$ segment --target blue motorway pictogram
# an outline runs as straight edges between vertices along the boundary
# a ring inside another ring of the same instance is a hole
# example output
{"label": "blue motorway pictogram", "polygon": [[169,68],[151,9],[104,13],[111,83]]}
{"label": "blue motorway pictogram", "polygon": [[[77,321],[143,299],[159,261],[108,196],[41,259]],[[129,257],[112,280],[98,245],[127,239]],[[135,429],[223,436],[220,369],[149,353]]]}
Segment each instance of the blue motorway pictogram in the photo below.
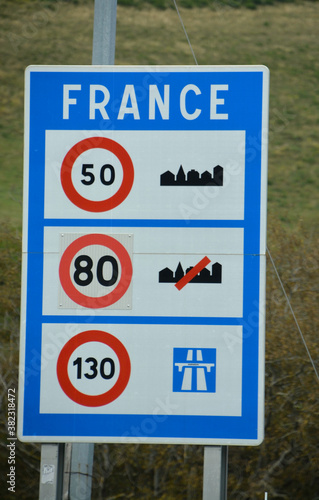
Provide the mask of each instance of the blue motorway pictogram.
{"label": "blue motorway pictogram", "polygon": [[173,392],[216,392],[216,349],[212,348],[174,348],[173,365]]}

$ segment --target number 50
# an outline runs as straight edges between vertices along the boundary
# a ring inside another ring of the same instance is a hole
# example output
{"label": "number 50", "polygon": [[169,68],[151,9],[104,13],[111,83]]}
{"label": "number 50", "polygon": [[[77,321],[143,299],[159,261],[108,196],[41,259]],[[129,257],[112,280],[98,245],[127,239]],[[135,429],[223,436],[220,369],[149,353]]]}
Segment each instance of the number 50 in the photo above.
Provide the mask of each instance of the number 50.
{"label": "number 50", "polygon": [[[115,179],[115,170],[113,166],[109,164],[106,164],[101,167],[100,174],[100,179],[102,184],[106,186],[113,184],[113,183]],[[94,168],[94,164],[83,164],[82,167],[82,175],[87,178],[80,181],[85,185],[92,185],[95,181],[95,176],[93,172],[90,170]],[[109,172],[109,179],[106,178],[106,174],[108,170]]]}

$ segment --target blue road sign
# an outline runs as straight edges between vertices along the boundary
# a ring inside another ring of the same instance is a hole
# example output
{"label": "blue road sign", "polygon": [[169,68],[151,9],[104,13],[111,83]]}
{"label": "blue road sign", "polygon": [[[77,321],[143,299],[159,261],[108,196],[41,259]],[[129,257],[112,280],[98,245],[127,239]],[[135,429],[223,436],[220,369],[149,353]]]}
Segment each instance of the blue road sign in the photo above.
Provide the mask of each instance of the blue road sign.
{"label": "blue road sign", "polygon": [[258,444],[263,440],[266,207],[269,69],[262,66],[99,67],[91,66],[32,66],[26,69],[23,252],[19,410],[19,438],[26,441],[65,442],[69,441],[222,444]]}
{"label": "blue road sign", "polygon": [[194,392],[205,392],[216,393],[216,349],[207,348],[203,349],[181,348],[175,348],[173,362],[174,366],[173,381],[173,392],[180,392],[187,391]]}

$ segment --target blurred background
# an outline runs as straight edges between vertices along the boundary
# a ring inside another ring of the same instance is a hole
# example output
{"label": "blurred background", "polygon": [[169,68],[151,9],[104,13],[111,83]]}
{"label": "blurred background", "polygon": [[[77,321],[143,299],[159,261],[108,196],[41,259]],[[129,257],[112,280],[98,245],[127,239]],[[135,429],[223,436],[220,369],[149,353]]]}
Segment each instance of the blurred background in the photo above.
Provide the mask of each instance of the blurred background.
{"label": "blurred background", "polygon": [[[268,211],[268,247],[282,280],[315,366],[319,369],[318,322],[318,261],[319,71],[319,4],[315,1],[280,2],[269,0],[179,0],[178,5],[198,63],[202,65],[263,64],[270,68],[270,113]],[[7,405],[8,389],[18,385],[20,281],[23,163],[24,69],[31,64],[91,64],[92,51],[94,0],[0,0],[0,343],[0,384],[1,398],[0,431],[1,499],[13,498],[8,488]],[[260,447],[229,447],[228,499],[262,500],[266,491],[269,499],[319,500],[318,377],[311,363],[269,257],[267,271],[266,362],[266,417],[265,440]],[[134,499],[195,500],[202,498],[203,446],[129,445],[99,444],[95,446],[92,500]],[[172,0],[118,0],[115,64],[135,64],[193,65],[194,59]],[[22,500],[33,500],[38,497],[40,445],[16,443],[16,497]]]}

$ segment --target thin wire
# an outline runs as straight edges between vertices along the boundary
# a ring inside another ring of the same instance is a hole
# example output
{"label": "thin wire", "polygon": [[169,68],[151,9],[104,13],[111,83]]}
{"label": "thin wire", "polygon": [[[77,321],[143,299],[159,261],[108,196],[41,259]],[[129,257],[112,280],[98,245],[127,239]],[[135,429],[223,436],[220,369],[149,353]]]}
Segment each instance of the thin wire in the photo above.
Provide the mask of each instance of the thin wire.
{"label": "thin wire", "polygon": [[319,382],[319,375],[309,350],[305,339],[298,322],[287,294],[284,286],[276,267],[275,264],[268,247],[267,248],[267,252],[279,282],[293,317],[301,338],[305,348],[308,356],[318,380]]}
{"label": "thin wire", "polygon": [[[308,356],[318,380],[319,382],[319,375],[311,355],[309,350],[305,339],[298,322],[287,294],[285,288],[278,272],[275,264],[268,247],[267,248],[267,252],[283,292],[289,307],[294,320],[305,348]],[[198,65],[198,63],[188,35],[184,24],[177,5],[176,0],[172,0],[174,4],[177,13],[183,29],[191,51],[196,65]]]}
{"label": "thin wire", "polygon": [[176,0],[172,0],[173,2],[177,13],[186,37],[188,43],[194,59],[196,65],[198,65],[198,62],[193,49],[187,32],[181,16],[177,5]]}

